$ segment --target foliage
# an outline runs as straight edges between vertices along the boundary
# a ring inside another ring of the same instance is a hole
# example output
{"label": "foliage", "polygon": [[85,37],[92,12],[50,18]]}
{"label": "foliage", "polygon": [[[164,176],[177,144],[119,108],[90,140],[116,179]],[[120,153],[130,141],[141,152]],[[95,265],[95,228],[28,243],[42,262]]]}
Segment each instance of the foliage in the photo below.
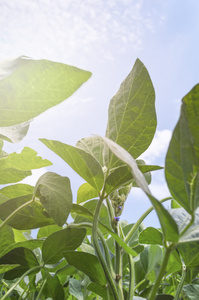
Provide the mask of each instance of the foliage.
{"label": "foliage", "polygon": [[[132,70],[110,102],[107,127],[105,137],[95,136],[83,138],[74,146],[57,141],[40,138],[41,142],[64,160],[85,182],[80,186],[76,197],[72,194],[69,178],[50,172],[41,176],[34,187],[19,182],[24,178],[32,174],[30,170],[49,166],[51,162],[38,156],[33,149],[25,147],[20,154],[14,153],[8,154],[3,151],[3,140],[14,143],[19,141],[27,134],[30,123],[34,117],[66,99],[90,77],[90,72],[66,65],[45,60],[33,60],[26,57],[21,57],[2,65],[0,77],[0,138],[0,184],[3,185],[0,191],[0,295],[1,299],[23,299],[36,300],[51,299],[58,300],[71,299],[143,300],[198,299],[199,295],[199,119],[199,85],[195,86],[183,99],[179,120],[174,130],[166,156],[165,178],[172,197],[158,200],[154,197],[149,188],[152,171],[158,171],[161,167],[154,165],[147,165],[139,157],[149,146],[154,136],[156,129],[155,94],[152,82],[145,66],[137,59]],[[133,225],[119,220],[132,187],[142,188],[152,205]],[[143,224],[145,218],[154,208],[161,225],[160,229],[151,227],[145,228]],[[162,203],[171,199],[171,209],[167,210]],[[37,238],[31,238],[31,229],[38,229]],[[69,215],[73,218],[73,222],[67,223]],[[77,201],[72,201],[73,196]]]}

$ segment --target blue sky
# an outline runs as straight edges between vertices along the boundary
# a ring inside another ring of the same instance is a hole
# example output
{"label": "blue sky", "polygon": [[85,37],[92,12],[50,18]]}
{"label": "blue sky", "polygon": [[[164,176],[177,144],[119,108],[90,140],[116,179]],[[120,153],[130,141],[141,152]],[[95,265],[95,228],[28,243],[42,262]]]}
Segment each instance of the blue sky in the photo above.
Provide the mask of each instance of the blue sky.
{"label": "blue sky", "polygon": [[[117,91],[121,83],[130,71],[137,57],[146,65],[152,79],[156,93],[156,105],[158,121],[158,130],[153,143],[147,153],[143,156],[148,163],[164,165],[164,160],[170,137],[179,115],[180,102],[182,98],[199,80],[199,44],[198,40],[199,32],[199,2],[195,0],[190,1],[180,0],[138,0],[83,0],[33,0],[0,0],[0,26],[1,30],[0,41],[0,60],[26,55],[36,59],[44,58],[69,64],[91,71],[93,74],[90,80],[86,83],[68,100],[38,117],[33,122],[27,136],[21,143],[13,145],[7,143],[5,149],[9,152],[21,150],[25,146],[29,146],[38,151],[39,155],[49,159],[55,164],[47,170],[67,176],[71,179],[75,201],[77,187],[83,182],[67,165],[49,151],[37,139],[41,137],[59,140],[73,145],[83,137],[89,136],[93,133],[104,135],[106,127],[108,106],[111,98]],[[135,189],[127,201],[122,218],[134,223],[137,218],[150,204],[141,191]],[[166,186],[163,172],[159,172],[153,175],[153,182],[151,189],[155,196],[160,199],[169,195]],[[154,214],[146,220],[146,225],[158,225]],[[30,182],[34,182],[45,170],[35,172]]]}

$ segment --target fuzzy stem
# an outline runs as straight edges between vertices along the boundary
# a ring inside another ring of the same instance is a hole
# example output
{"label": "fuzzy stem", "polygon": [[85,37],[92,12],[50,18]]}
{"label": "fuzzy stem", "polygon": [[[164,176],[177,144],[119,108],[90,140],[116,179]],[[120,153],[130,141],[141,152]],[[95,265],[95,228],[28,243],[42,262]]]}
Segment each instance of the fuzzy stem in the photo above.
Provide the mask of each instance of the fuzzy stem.
{"label": "fuzzy stem", "polygon": [[112,277],[102,253],[98,243],[98,232],[97,234],[98,228],[98,222],[100,210],[102,204],[104,199],[103,196],[104,195],[101,195],[97,204],[94,217],[93,224],[92,234],[93,242],[95,249],[101,264],[105,273],[105,275],[112,291],[114,296],[115,300],[120,300],[118,295],[116,287]]}
{"label": "fuzzy stem", "polygon": [[47,277],[43,282],[40,289],[36,299],[37,300],[41,299],[40,298],[40,296],[46,283],[47,279]]}
{"label": "fuzzy stem", "polygon": [[134,263],[133,259],[131,255],[128,255],[128,258],[130,270],[129,286],[128,297],[127,295],[127,300],[133,300],[134,292],[134,288],[135,276]]}
{"label": "fuzzy stem", "polygon": [[[123,300],[124,298],[123,292],[122,275],[122,256],[121,249],[120,245],[116,242],[115,243],[115,266],[116,280],[116,284],[120,300]],[[115,233],[118,234],[118,229],[116,226],[115,231]]]}
{"label": "fuzzy stem", "polygon": [[186,266],[183,261],[182,268],[182,275],[176,291],[176,296],[175,294],[174,300],[178,300],[181,292],[182,290],[186,275]]}

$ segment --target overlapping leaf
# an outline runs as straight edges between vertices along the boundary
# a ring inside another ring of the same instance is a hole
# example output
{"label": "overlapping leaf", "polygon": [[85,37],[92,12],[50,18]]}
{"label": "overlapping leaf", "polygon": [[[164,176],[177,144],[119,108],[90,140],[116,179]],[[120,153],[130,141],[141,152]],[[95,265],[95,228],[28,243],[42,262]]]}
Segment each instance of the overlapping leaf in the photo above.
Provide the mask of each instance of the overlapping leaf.
{"label": "overlapping leaf", "polygon": [[199,129],[199,85],[196,85],[182,100],[181,112],[179,120],[173,133],[167,154],[165,169],[166,180],[170,191],[175,200],[191,214],[192,214],[199,205]]}
{"label": "overlapping leaf", "polygon": [[64,100],[74,93],[91,75],[91,73],[65,64],[44,60],[35,60],[25,57],[20,57],[16,59],[8,61],[1,65],[0,76],[1,76],[0,85],[0,116],[1,114],[0,126],[12,126],[29,120],[35,117],[51,107],[56,105]]}
{"label": "overlapping leaf", "polygon": [[92,186],[99,192],[102,188],[104,181],[104,175],[101,167],[99,163],[92,155],[85,151],[79,148],[75,147],[56,141],[44,139],[40,139],[46,146],[58,155],[77,173]]}
{"label": "overlapping leaf", "polygon": [[47,238],[44,242],[42,249],[42,254],[45,264],[52,264],[57,262],[63,257],[62,254],[63,251],[72,250],[74,250],[78,248],[81,244],[86,234],[86,229],[84,228],[72,228],[68,227],[64,229],[53,233],[49,236]]}
{"label": "overlapping leaf", "polygon": [[[151,142],[155,133],[156,125],[156,116],[154,103],[155,97],[154,89],[150,77],[146,68],[138,58],[132,70],[122,84],[119,90],[110,102],[108,116],[108,121],[106,133],[106,137],[107,137],[114,141],[125,149],[135,158],[136,158],[140,155],[147,149]],[[117,158],[111,155],[109,163],[110,168],[121,165],[121,161],[119,162]]]}
{"label": "overlapping leaf", "polygon": [[62,226],[66,221],[70,212],[72,205],[72,193],[70,185],[70,181],[67,177],[63,177],[55,173],[51,172],[47,172],[40,177],[36,184],[34,191],[34,195],[39,198],[43,206],[49,215],[55,222],[57,225]]}
{"label": "overlapping leaf", "polygon": [[[16,229],[22,230],[33,229],[40,227],[49,225],[54,224],[54,222],[43,208],[40,202],[38,201],[34,201],[31,205],[24,208],[17,213],[9,220],[8,224],[12,227]],[[32,199],[32,194],[28,195],[27,195],[15,198],[8,200],[0,205],[0,217],[3,221],[4,220],[17,209],[27,202]]]}

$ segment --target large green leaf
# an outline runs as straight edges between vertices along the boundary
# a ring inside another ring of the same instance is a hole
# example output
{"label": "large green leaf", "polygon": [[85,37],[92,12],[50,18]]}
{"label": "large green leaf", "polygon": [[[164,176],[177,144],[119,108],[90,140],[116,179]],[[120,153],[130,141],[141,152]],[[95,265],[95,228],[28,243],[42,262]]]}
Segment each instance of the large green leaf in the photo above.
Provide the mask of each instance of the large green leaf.
{"label": "large green leaf", "polygon": [[128,166],[129,166],[133,177],[136,183],[146,194],[149,198],[158,216],[162,229],[164,236],[164,237],[166,241],[177,242],[179,238],[179,233],[177,225],[172,217],[169,213],[164,207],[151,193],[146,180],[143,174],[139,169],[137,164],[134,158],[123,148],[119,145],[117,144],[113,141],[107,138],[102,138],[113,153]]}
{"label": "large green leaf", "polygon": [[78,280],[73,278],[70,278],[69,281],[69,291],[70,295],[73,295],[76,299],[80,300],[84,300],[83,291],[82,293],[81,286],[81,281]]}
{"label": "large green leaf", "polygon": [[29,240],[18,242],[13,243],[7,246],[4,250],[4,252],[2,248],[1,247],[0,253],[0,257],[4,256],[6,254],[12,250],[17,248],[21,248],[22,247],[28,249],[33,250],[37,248],[42,246],[43,244],[43,240],[35,239],[31,239],[33,240]]}
{"label": "large green leaf", "polygon": [[79,188],[77,192],[77,204],[79,204],[91,199],[98,197],[99,195],[95,188],[93,188],[89,183],[86,183],[82,184]]}
{"label": "large green leaf", "polygon": [[[122,84],[119,90],[110,102],[108,116],[108,121],[106,133],[106,136],[120,145],[136,158],[140,155],[147,149],[151,142],[155,133],[156,125],[156,116],[154,103],[155,97],[154,89],[150,77],[146,68],[138,58],[132,70]],[[119,164],[121,165],[117,158],[111,155],[109,167],[115,167]]]}
{"label": "large green leaf", "polygon": [[145,247],[144,251],[141,252],[140,257],[141,263],[145,273],[146,278],[154,282],[156,277],[155,270],[156,266],[161,264],[163,258],[163,254],[162,249],[160,246],[156,245],[153,245]]}
{"label": "large green leaf", "polygon": [[93,292],[98,295],[100,295],[101,298],[105,300],[114,300],[114,297],[112,293],[109,295],[111,296],[107,295],[107,291],[108,287],[110,289],[109,287],[102,286],[96,283],[93,282],[88,285],[87,289]]}
{"label": "large green leaf", "polygon": [[17,264],[21,265],[12,270],[7,272],[4,277],[6,279],[12,280],[13,279],[19,277],[29,269],[36,266],[39,266],[38,262],[33,252],[30,250],[23,247],[21,247],[12,250],[0,258],[0,265],[4,265],[12,264],[10,265]]}
{"label": "large green leaf", "polygon": [[104,181],[104,175],[101,167],[99,163],[92,155],[85,151],[79,148],[75,147],[56,141],[44,139],[40,139],[46,146],[58,155],[77,173],[99,192],[102,189]]}
{"label": "large green leaf", "polygon": [[139,236],[139,242],[142,244],[148,244],[159,245],[163,245],[163,236],[161,232],[157,229],[152,227],[148,227],[142,231]]}
{"label": "large green leaf", "polygon": [[[38,201],[34,201],[31,205],[24,208],[17,213],[9,220],[8,225],[16,229],[22,230],[25,229],[32,229],[40,227],[49,225],[54,224],[54,222],[43,208],[40,202]],[[4,220],[14,211],[32,199],[32,194],[28,195],[27,195],[15,198],[8,200],[0,205],[0,217],[3,221]]]}
{"label": "large green leaf", "polygon": [[25,57],[20,57],[12,61],[8,61],[2,66],[1,64],[1,75],[3,70],[3,76],[1,76],[0,86],[0,116],[1,114],[0,126],[12,126],[29,120],[35,117],[51,107],[56,105],[64,100],[74,93],[91,75],[91,73],[65,64],[44,60],[35,60]]}
{"label": "large green leaf", "polygon": [[[125,185],[125,186],[131,183],[133,187],[137,187],[138,186],[136,183],[128,166],[123,166],[116,168],[107,178],[105,182],[105,189],[107,194],[109,194],[113,191]],[[145,165],[144,162],[142,165],[141,162],[140,160],[135,162],[138,164],[138,167],[143,174],[148,184],[150,184],[151,180],[150,170],[151,171],[162,169],[162,167],[156,166]]]}
{"label": "large green leaf", "polygon": [[57,225],[49,225],[44,227],[43,227],[38,230],[37,236],[38,240],[40,238],[45,238],[52,234],[52,233],[62,230],[62,227],[61,227]]}
{"label": "large green leaf", "polygon": [[199,284],[189,284],[183,287],[183,291],[185,294],[188,300],[194,300],[199,299]]}
{"label": "large green leaf", "polygon": [[52,165],[52,163],[46,159],[43,159],[39,156],[37,156],[37,152],[34,150],[28,147],[25,147],[22,151],[21,153],[12,153],[6,157],[1,158],[0,161],[1,169],[13,168],[19,170],[24,171],[41,168],[44,167],[51,165]]}
{"label": "large green leaf", "polygon": [[98,138],[100,137],[92,136],[94,137],[90,137],[84,138],[82,139],[77,142],[76,147],[80,148],[89,153],[99,162],[102,167],[105,166],[107,166],[109,161],[109,156],[108,158],[109,153],[108,148],[102,139]]}
{"label": "large green leaf", "polygon": [[61,284],[57,275],[53,275],[55,276],[49,276],[48,275],[47,280],[43,289],[43,291],[42,291],[46,298],[45,299],[49,298],[55,300],[64,300],[65,298],[64,294],[64,290]]}
{"label": "large green leaf", "polygon": [[1,194],[11,199],[12,198],[14,198],[19,197],[24,195],[33,194],[33,190],[34,190],[33,186],[26,184],[20,184],[20,183],[18,184],[10,185],[5,187],[0,190],[0,194]]}
{"label": "large green leaf", "polygon": [[10,155],[0,158],[0,163],[1,167],[0,172],[0,184],[14,183],[20,181],[26,177],[31,175],[32,174],[30,170],[32,169],[36,169],[51,165],[52,164],[49,160],[43,159],[39,156],[37,156],[37,152],[32,149],[28,147],[25,147],[22,151],[21,153],[11,153]]}
{"label": "large green leaf", "polygon": [[20,142],[26,135],[29,129],[29,126],[31,122],[31,119],[30,121],[24,122],[20,124],[7,127],[0,127],[0,137],[5,140],[10,142],[15,143]]}
{"label": "large green leaf", "polygon": [[43,206],[49,215],[55,222],[57,225],[62,226],[66,221],[70,212],[72,205],[72,193],[70,185],[70,181],[67,177],[63,177],[55,173],[51,172],[47,172],[40,177],[37,182],[34,191],[34,195],[39,198]]}
{"label": "large green leaf", "polygon": [[99,284],[100,285],[105,285],[107,281],[102,267],[97,257],[98,256],[93,255],[89,253],[76,251],[65,251],[61,254],[65,257],[69,264],[75,267],[79,270],[85,273],[91,280],[92,281]]}
{"label": "large green leaf", "polygon": [[[14,243],[15,242],[15,238],[14,236],[13,229],[9,226],[7,225],[1,229],[0,232],[0,253],[9,246],[9,245]],[[0,221],[0,225],[2,222],[3,221]]]}
{"label": "large green leaf", "polygon": [[86,234],[86,229],[84,228],[72,228],[68,227],[64,229],[53,233],[49,236],[47,238],[44,242],[42,249],[42,253],[43,259],[45,264],[52,264],[57,262],[63,257],[62,254],[63,251],[72,250],[74,250],[78,248],[81,244]]}
{"label": "large green leaf", "polygon": [[165,174],[168,186],[171,193],[175,200],[190,213],[192,214],[199,205],[199,129],[199,85],[196,85],[182,100],[181,112],[180,117],[172,136],[166,158]]}

